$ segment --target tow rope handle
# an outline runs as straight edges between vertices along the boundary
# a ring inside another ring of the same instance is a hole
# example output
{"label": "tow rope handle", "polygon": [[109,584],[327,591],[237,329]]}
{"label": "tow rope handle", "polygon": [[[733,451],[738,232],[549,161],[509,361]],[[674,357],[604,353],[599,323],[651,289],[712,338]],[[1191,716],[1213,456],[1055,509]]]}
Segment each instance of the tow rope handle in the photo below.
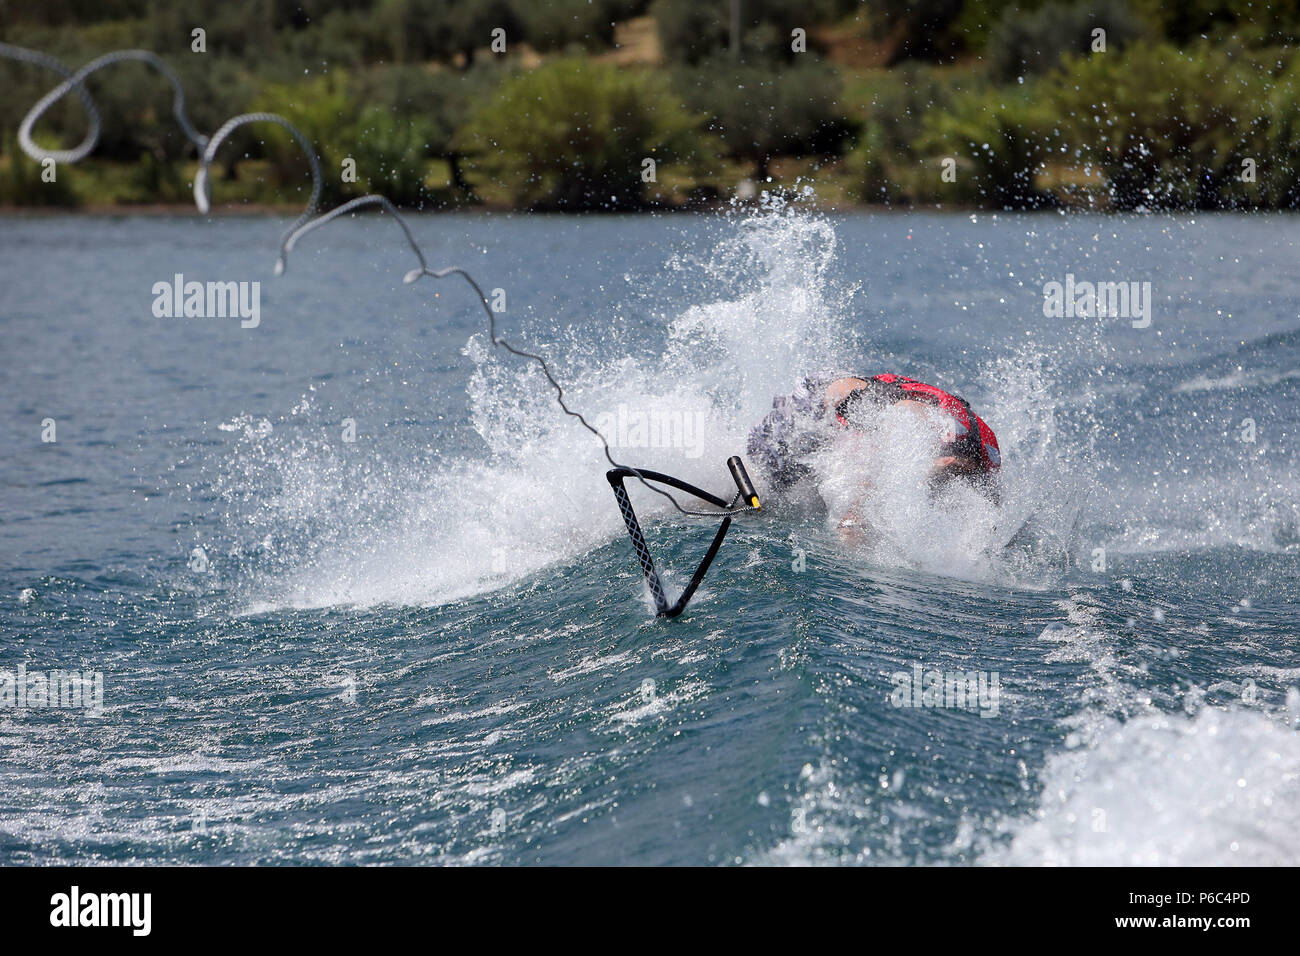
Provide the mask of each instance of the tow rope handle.
{"label": "tow rope handle", "polygon": [[723,542],[732,521],[731,514],[724,517],[709,547],[687,586],[675,602],[670,604],[624,483],[628,477],[639,477],[647,481],[666,485],[692,495],[719,508],[728,509],[738,500],[744,500],[747,506],[756,509],[760,508],[759,499],[739,456],[733,456],[727,463],[738,489],[736,497],[730,502],[674,477],[649,470],[620,467],[607,471],[606,476],[614,493],[640,565],[654,601],[657,617],[672,618],[681,614],[702,581]]}

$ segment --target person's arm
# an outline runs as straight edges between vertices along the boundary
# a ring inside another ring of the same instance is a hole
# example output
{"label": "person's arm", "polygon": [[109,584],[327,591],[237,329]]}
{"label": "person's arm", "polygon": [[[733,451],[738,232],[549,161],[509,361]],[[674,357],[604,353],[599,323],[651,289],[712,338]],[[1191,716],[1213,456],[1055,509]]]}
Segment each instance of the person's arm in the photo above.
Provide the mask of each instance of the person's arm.
{"label": "person's arm", "polygon": [[822,440],[814,427],[819,415],[821,384],[809,379],[791,395],[774,397],[772,411],[751,431],[747,445],[748,456],[761,467],[767,480],[777,487],[787,487],[800,482],[812,473],[805,458],[820,446]]}

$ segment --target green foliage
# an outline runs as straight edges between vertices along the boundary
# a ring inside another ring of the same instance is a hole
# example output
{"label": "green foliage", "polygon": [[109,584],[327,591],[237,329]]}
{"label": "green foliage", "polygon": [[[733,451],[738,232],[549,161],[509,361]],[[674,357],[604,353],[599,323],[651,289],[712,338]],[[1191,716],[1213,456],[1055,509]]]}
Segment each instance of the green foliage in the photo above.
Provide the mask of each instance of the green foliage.
{"label": "green foliage", "polygon": [[1156,27],[1160,35],[1179,45],[1193,43],[1204,36],[1221,41],[1232,34],[1262,45],[1294,44],[1300,39],[1300,0],[1135,0],[1135,5]]}
{"label": "green foliage", "polygon": [[653,8],[660,44],[665,57],[670,60],[696,65],[719,50],[727,47],[729,40],[727,15],[724,3],[705,4],[684,0],[657,0]]}
{"label": "green foliage", "polygon": [[136,163],[129,167],[128,189],[119,194],[119,201],[138,204],[179,203],[188,201],[192,194],[179,162],[148,152],[142,152]]}
{"label": "green foliage", "polygon": [[[348,91],[349,76],[341,70],[299,83],[269,86],[254,103],[254,109],[281,114],[297,127],[314,147],[322,165],[323,202],[334,203],[363,193],[361,185],[345,183],[341,180],[342,160],[354,155],[361,118],[361,107]],[[280,125],[268,122],[248,127],[249,133],[262,143],[262,152],[270,160],[272,173],[288,201],[306,197],[310,184],[309,164],[297,139]],[[234,149],[229,143],[223,149]]]}
{"label": "green foliage", "polygon": [[31,206],[58,206],[67,207],[79,204],[79,199],[69,182],[70,169],[66,167],[55,167],[55,182],[42,181],[42,166],[19,151],[16,135],[10,133],[4,140],[4,154],[0,161],[0,204]]}
{"label": "green foliage", "polygon": [[[59,81],[59,77],[47,70],[0,59],[0,114],[0,129],[4,134],[4,152],[9,155],[11,147],[16,148],[16,132],[23,117],[32,106]],[[49,148],[69,148],[80,142],[86,131],[87,122],[79,100],[71,95],[51,108],[33,130],[33,137],[37,143]]]}
{"label": "green foliage", "polygon": [[[1116,55],[1069,59],[1063,72],[1054,77],[1050,97],[1068,137],[1069,154],[1098,166],[1108,182],[1112,201],[1118,208],[1159,207],[1217,208],[1222,202],[1224,189],[1240,170],[1240,160],[1268,103],[1267,76],[1219,45],[1203,44],[1183,52],[1169,43]],[[1294,165],[1294,157],[1280,156],[1273,159]]]}
{"label": "green foliage", "polygon": [[927,168],[927,157],[918,151],[918,134],[925,116],[950,109],[953,98],[960,92],[954,80],[928,65],[909,63],[894,69],[871,74],[846,87],[844,99],[861,112],[861,132],[845,163],[850,181],[850,193],[862,201],[892,203],[941,201],[943,195],[932,162]]}
{"label": "green foliage", "polygon": [[379,107],[370,107],[362,112],[356,127],[355,143],[350,153],[356,164],[360,189],[367,193],[383,193],[395,204],[416,206],[424,204],[429,198],[424,183],[427,170],[428,145],[433,137],[433,123],[418,114],[398,114]]}
{"label": "green foliage", "polygon": [[1027,12],[1017,7],[1008,7],[987,36],[986,56],[995,77],[1004,82],[1015,81],[1018,77],[1040,74],[1058,65],[1066,54],[1085,54],[1091,51],[1093,30],[1104,28],[1107,54],[1118,52],[1146,34],[1146,27],[1136,16],[1128,0],[1098,0],[1088,6],[1057,0]]}
{"label": "green foliage", "polygon": [[[801,28],[806,31],[818,24],[831,22],[856,8],[857,4],[843,0],[805,0],[797,5],[784,0],[740,0],[740,53],[747,62],[768,61],[793,62],[801,56],[792,49],[792,29]],[[696,0],[657,0],[652,7],[664,56],[671,61],[692,65],[698,65],[715,57],[719,52],[731,48],[730,0],[703,2]],[[808,51],[816,50],[815,38],[809,36]]]}
{"label": "green foliage", "polygon": [[430,59],[449,61],[458,57],[466,69],[472,64],[478,49],[490,46],[492,29],[505,29],[509,41],[522,40],[523,33],[521,19],[514,4],[506,0],[380,0],[372,15],[385,32],[396,62],[414,62]]}
{"label": "green foliage", "polygon": [[[1052,198],[1035,184],[1058,136],[1054,112],[1033,87],[1018,86],[962,93],[955,97],[949,110],[927,113],[916,148],[928,161],[928,175],[944,199],[995,208],[1036,208],[1052,204]],[[945,157],[956,161],[956,181],[947,184],[940,176]]]}
{"label": "green foliage", "polygon": [[[399,205],[423,206],[429,203],[458,202],[473,198],[460,173],[461,150],[456,143],[457,131],[467,122],[473,103],[482,101],[500,82],[499,70],[483,68],[462,72],[398,65],[356,76],[340,71],[299,83],[271,86],[256,103],[257,108],[280,113],[300,128],[314,145],[322,164],[325,202],[334,202],[371,192],[380,192]],[[248,136],[256,136],[260,152],[271,161],[272,174],[283,191],[304,189],[308,183],[307,162],[296,139],[278,125],[266,124],[249,128]],[[451,166],[453,185],[447,194],[428,189],[425,183],[431,158],[446,159]],[[354,161],[357,180],[346,183],[342,176],[345,159]]]}
{"label": "green foliage", "polygon": [[[1228,170],[1232,174],[1225,184],[1224,193],[1234,204],[1293,209],[1300,208],[1300,68],[1300,62],[1293,56],[1282,73],[1267,84],[1267,95],[1260,117],[1248,123],[1246,142],[1235,167]],[[1254,161],[1255,183],[1243,181],[1245,159]]]}
{"label": "green foliage", "polygon": [[[476,105],[489,101],[503,82],[505,70],[492,63],[485,63],[466,71],[435,70],[414,66],[397,66],[371,71],[357,77],[349,87],[356,101],[373,105],[367,108],[410,120],[410,132],[405,146],[397,150],[371,141],[371,134],[364,124],[358,135],[357,157],[365,156],[369,171],[371,160],[378,160],[380,167],[391,169],[406,155],[423,166],[425,156],[446,161],[450,174],[450,187],[444,192],[421,189],[418,194],[405,191],[400,202],[411,203],[430,200],[442,204],[477,200],[462,171],[463,155],[456,135],[467,123]],[[380,121],[381,140],[392,141],[394,133],[387,131],[389,121]],[[370,180],[373,189],[382,189],[385,178]]]}
{"label": "green foliage", "polygon": [[[1300,74],[1293,68],[1300,58],[1270,52],[1252,57],[1240,47],[1205,42],[1183,50],[1167,43],[1100,55],[1067,57],[1062,67],[1028,83],[960,90],[915,75],[902,82],[889,73],[872,88],[861,137],[846,163],[858,196],[869,201],[954,202],[997,208],[1036,208],[1070,197],[1052,177],[1098,182],[1108,203],[1120,209],[1155,208],[1295,207],[1300,201]],[[945,184],[940,175],[943,158],[956,160],[956,181]],[[1253,160],[1255,182],[1243,178],[1243,160]],[[866,100],[868,89],[854,87],[855,100]]]}
{"label": "green foliage", "polygon": [[489,63],[464,72],[410,65],[397,65],[379,68],[353,75],[348,85],[348,95],[358,103],[417,119],[425,127],[429,154],[443,158],[454,152],[452,144],[455,133],[467,121],[474,105],[490,98],[504,79],[504,72]]}
{"label": "green foliage", "polygon": [[615,26],[617,22],[639,14],[649,4],[644,0],[550,0],[519,5],[518,12],[522,21],[524,39],[535,49],[542,52],[577,49],[595,51],[611,48],[614,42]]}
{"label": "green foliage", "polygon": [[[911,178],[906,158],[889,147],[890,132],[885,123],[870,119],[863,127],[853,150],[847,157],[845,166],[850,178],[849,191],[854,198],[870,203],[901,203],[921,198],[919,190],[910,187],[906,180]],[[913,169],[920,164],[920,159],[912,156]]]}
{"label": "green foliage", "polygon": [[964,0],[882,0],[872,6],[879,32],[896,41],[891,59],[891,65],[907,59],[948,60],[963,49],[964,36],[960,28]]}
{"label": "green foliage", "polygon": [[852,131],[838,107],[839,77],[830,67],[808,58],[779,71],[769,66],[738,63],[723,55],[694,68],[682,68],[674,74],[675,86],[690,108],[706,116],[706,129],[718,137],[727,155],[757,164],[756,177],[766,179],[771,158],[781,154],[836,153]]}
{"label": "green foliage", "polygon": [[[408,206],[476,200],[472,184],[488,199],[533,208],[631,208],[670,197],[701,195],[752,166],[761,178],[796,168],[782,157],[813,156],[803,166],[830,171],[829,196],[842,187],[861,200],[1033,207],[1073,199],[1079,187],[1119,208],[1300,207],[1300,0],[885,0],[865,6],[855,0],[740,0],[739,57],[731,54],[730,0],[229,0],[190,0],[185,6],[141,0],[0,0],[0,37],[49,52],[74,65],[113,48],[153,48],[181,74],[194,125],[209,133],[231,115],[256,108],[284,114],[300,125],[321,155],[326,203],[377,190]],[[38,165],[17,153],[13,136],[22,116],[58,79],[46,70],[0,61],[0,203],[187,201],[194,151],[174,123],[169,85],[142,64],[116,65],[89,81],[105,121],[95,157],[41,184]],[[297,204],[310,185],[300,145],[278,126],[260,124],[239,130],[219,153],[214,198]],[[652,12],[666,66],[618,68],[594,58],[612,47],[617,23]],[[35,135],[43,145],[66,147],[81,141],[87,124],[75,97],[67,97],[44,117]],[[483,56],[497,26],[507,31],[507,55]],[[190,53],[190,31],[199,23],[207,30],[207,54]],[[1107,29],[1107,53],[1088,56],[1093,26]],[[650,156],[661,164],[658,184],[643,183],[640,162]],[[793,53],[790,32],[806,29],[810,54]],[[543,67],[525,73],[525,46],[544,55]],[[854,69],[844,63],[878,62],[881,55],[898,64],[888,69]],[[943,182],[941,162],[950,156],[957,164],[957,182]],[[818,42],[827,43],[839,66],[818,62]],[[355,160],[358,182],[341,181],[345,158]]]}
{"label": "green foliage", "polygon": [[467,166],[503,191],[515,205],[533,209],[633,209],[644,205],[643,158],[653,158],[662,165],[682,160],[694,150],[693,118],[659,76],[576,59],[556,60],[507,80],[495,98],[477,110],[460,138],[470,158]]}

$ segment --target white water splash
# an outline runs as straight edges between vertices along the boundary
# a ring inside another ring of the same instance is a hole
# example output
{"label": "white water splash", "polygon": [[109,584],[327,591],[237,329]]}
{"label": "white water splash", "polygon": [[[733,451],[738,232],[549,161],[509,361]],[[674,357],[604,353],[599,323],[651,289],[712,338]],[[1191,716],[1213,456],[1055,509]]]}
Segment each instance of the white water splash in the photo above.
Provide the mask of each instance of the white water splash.
{"label": "white water splash", "polygon": [[1039,810],[1026,822],[1012,822],[1010,847],[986,853],[980,862],[1006,865],[1163,866],[1293,865],[1300,850],[1300,736],[1261,713],[1204,708],[1193,718],[1175,714],[1152,714],[1123,723],[1112,722],[1090,746],[1052,755],[1043,772],[1043,794]]}
{"label": "white water splash", "polygon": [[[577,421],[559,413],[552,389],[535,367],[492,348],[480,332],[463,349],[475,366],[468,383],[471,424],[486,447],[487,456],[440,458],[424,448],[349,456],[334,443],[297,437],[316,417],[310,400],[294,410],[295,420],[270,430],[244,423],[233,485],[269,481],[276,491],[256,496],[254,510],[234,509],[235,538],[263,564],[245,589],[250,608],[437,604],[479,594],[572,559],[623,534],[621,520],[609,496],[601,446]],[[691,422],[690,440],[638,443],[610,433],[612,453],[619,462],[673,474],[706,488],[729,488],[725,458],[744,453],[749,432],[781,395],[809,374],[839,367],[876,371],[857,286],[839,287],[832,278],[839,243],[831,220],[780,197],[767,197],[761,209],[730,212],[716,247],[690,267],[676,256],[664,267],[664,281],[680,281],[698,303],[663,321],[660,347],[602,357],[609,344],[566,332],[560,344],[521,342],[548,354],[564,383],[568,404],[592,422],[617,420],[621,414]],[[824,458],[822,490],[835,524],[863,489],[853,484],[870,475],[872,500],[856,504],[870,510],[879,533],[864,557],[969,578],[1007,577],[1012,567],[1000,549],[1027,520],[1036,521],[1035,542],[1052,541],[1059,557],[1077,514],[1076,496],[1062,493],[1049,380],[1034,356],[1012,356],[1015,368],[991,367],[970,385],[976,400],[989,399],[986,416],[1001,438],[1007,473],[1000,509],[960,482],[931,499],[924,476],[924,460],[934,449],[899,422],[874,454],[847,448]],[[667,502],[632,488],[644,518],[664,514]],[[1043,575],[1044,560],[1035,555],[1020,578],[1032,583]]]}

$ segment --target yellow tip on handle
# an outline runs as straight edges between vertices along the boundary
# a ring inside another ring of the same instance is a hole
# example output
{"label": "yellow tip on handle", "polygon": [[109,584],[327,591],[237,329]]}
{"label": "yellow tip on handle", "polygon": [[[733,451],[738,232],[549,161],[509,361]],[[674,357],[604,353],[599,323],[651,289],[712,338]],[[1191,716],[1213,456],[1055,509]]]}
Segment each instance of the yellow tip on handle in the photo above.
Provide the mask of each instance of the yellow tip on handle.
{"label": "yellow tip on handle", "polygon": [[751,496],[750,501],[751,507],[757,510],[761,510],[761,506],[759,500],[757,496]]}

